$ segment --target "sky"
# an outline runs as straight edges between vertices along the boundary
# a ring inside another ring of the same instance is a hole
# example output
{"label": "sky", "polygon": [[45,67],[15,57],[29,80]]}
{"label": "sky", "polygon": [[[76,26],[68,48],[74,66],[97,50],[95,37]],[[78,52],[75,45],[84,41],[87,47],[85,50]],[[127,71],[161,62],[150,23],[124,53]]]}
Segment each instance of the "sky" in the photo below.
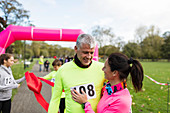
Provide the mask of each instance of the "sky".
{"label": "sky", "polygon": [[[116,37],[123,37],[123,40],[127,42],[135,39],[134,38],[135,30],[140,26],[145,26],[150,27],[152,24],[160,29],[160,33],[164,33],[166,31],[170,30],[170,10],[169,3],[170,5],[170,0],[16,0],[21,3],[25,9],[30,11],[30,19],[36,27],[51,28],[57,28],[78,29],[82,29],[85,33],[89,33],[89,32],[93,26],[98,25],[105,27],[111,27]],[[47,42],[50,44],[59,44],[63,47],[69,47],[73,48],[76,42]]]}

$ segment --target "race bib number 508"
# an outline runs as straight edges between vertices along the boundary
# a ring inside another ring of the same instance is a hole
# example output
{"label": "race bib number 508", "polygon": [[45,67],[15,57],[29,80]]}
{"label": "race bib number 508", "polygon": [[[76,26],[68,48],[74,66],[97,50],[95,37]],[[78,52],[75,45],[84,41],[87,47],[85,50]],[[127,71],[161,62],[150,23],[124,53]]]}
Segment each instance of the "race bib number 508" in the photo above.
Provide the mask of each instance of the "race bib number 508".
{"label": "race bib number 508", "polygon": [[85,84],[73,87],[70,88],[71,90],[74,89],[81,94],[82,94],[82,90],[87,94],[87,98],[90,99],[96,98],[96,95],[94,83],[88,83],[90,84]]}

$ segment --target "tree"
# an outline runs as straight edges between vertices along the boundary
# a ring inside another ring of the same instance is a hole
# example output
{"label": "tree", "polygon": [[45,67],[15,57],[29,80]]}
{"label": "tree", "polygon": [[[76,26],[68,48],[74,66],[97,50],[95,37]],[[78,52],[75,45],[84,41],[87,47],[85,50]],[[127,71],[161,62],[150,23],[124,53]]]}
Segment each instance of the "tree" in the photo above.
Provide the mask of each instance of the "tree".
{"label": "tree", "polygon": [[123,48],[123,53],[127,55],[129,57],[140,58],[141,54],[141,50],[140,45],[139,45],[136,43],[132,42],[128,42]]}
{"label": "tree", "polygon": [[125,43],[124,39],[123,41],[124,37],[117,37],[115,41],[116,44],[115,44],[117,48],[118,48],[121,52],[123,48],[125,44]]}
{"label": "tree", "polygon": [[[29,11],[25,10],[22,5],[21,3],[20,3],[16,0],[0,0],[0,12],[1,10],[3,14],[1,18],[0,16],[0,31],[1,31],[6,28],[9,24],[20,25],[32,26],[34,25],[30,23],[29,16]],[[23,43],[21,41],[17,41],[15,42],[14,43],[14,44],[9,46],[6,50],[6,52],[10,53],[17,52],[15,53],[18,54],[20,53],[17,53],[18,52],[21,50],[22,50],[23,46],[22,47]],[[15,51],[14,50],[15,48]]]}
{"label": "tree", "polygon": [[31,45],[33,53],[35,57],[39,57],[40,55],[40,42],[36,41],[38,42],[33,41]]}
{"label": "tree", "polygon": [[164,42],[163,43],[163,38],[159,36],[159,29],[154,26],[151,26],[150,29],[147,30],[147,35],[144,40],[143,40],[141,44],[142,46],[142,54],[144,58],[148,58],[153,60],[156,59],[161,58],[161,46],[162,46]]}
{"label": "tree", "polygon": [[4,30],[7,26],[7,24],[5,20],[1,17],[0,18],[0,32]]}
{"label": "tree", "polygon": [[92,33],[91,31],[92,35],[93,36],[94,36],[100,48],[104,46],[104,45],[108,45],[113,43],[114,40],[113,39],[115,36],[113,32],[112,33],[112,28],[108,27],[109,28],[105,28],[100,26],[96,26],[92,27]]}
{"label": "tree", "polygon": [[51,57],[56,56],[60,56],[60,51],[59,53],[60,49],[61,48],[62,48],[60,45],[57,44],[53,45],[49,45],[49,50],[48,48],[49,54]]}
{"label": "tree", "polygon": [[147,34],[147,27],[145,26],[142,26],[138,27],[135,31],[135,37],[136,43],[141,43],[146,36]]}
{"label": "tree", "polygon": [[39,42],[40,44],[40,55],[44,55],[42,56],[47,57],[49,56],[49,51],[48,53],[49,47],[49,45],[47,43],[43,42]]}
{"label": "tree", "polygon": [[4,16],[2,16],[7,23],[9,26],[9,24],[20,25],[25,25],[25,23],[28,24],[30,24],[29,17],[29,11],[24,9],[21,3],[20,3],[16,0],[1,0],[0,3],[0,10],[2,11],[3,15]]}
{"label": "tree", "polygon": [[22,54],[23,53],[23,49],[20,48],[23,48],[24,44],[22,41],[15,41],[15,44],[13,50],[15,51],[12,51],[16,54]]}
{"label": "tree", "polygon": [[115,52],[119,52],[119,48],[116,47],[112,45],[106,45],[100,48],[99,49],[99,54],[100,56],[104,56],[104,59],[112,53]]}
{"label": "tree", "polygon": [[163,59],[164,58],[168,59],[169,62],[170,60],[170,31],[168,31],[163,34],[164,42],[164,43],[161,48],[162,52]]}
{"label": "tree", "polygon": [[61,56],[65,57],[69,56],[73,56],[74,54],[74,50],[70,48],[64,47],[62,48],[60,48],[58,52],[60,55]]}
{"label": "tree", "polygon": [[33,51],[30,49],[26,49],[25,58],[28,59],[32,57],[33,55]]}

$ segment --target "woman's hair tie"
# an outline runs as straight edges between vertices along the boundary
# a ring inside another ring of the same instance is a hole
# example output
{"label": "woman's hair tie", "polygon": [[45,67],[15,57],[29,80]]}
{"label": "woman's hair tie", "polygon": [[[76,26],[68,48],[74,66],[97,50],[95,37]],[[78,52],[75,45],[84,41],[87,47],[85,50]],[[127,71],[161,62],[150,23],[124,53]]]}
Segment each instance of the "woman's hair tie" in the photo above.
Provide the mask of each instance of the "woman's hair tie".
{"label": "woman's hair tie", "polygon": [[128,61],[128,64],[132,64],[133,62],[133,58],[131,56]]}

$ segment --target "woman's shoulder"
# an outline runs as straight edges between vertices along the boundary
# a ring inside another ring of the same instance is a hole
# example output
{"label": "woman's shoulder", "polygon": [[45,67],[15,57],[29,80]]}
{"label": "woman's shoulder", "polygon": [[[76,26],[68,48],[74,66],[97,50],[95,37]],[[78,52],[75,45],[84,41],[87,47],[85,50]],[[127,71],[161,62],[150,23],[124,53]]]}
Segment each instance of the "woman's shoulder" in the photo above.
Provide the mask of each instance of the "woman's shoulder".
{"label": "woman's shoulder", "polygon": [[129,89],[124,89],[122,90],[117,92],[113,95],[111,97],[112,99],[110,100],[114,101],[110,103],[114,106],[111,107],[116,106],[116,108],[119,112],[122,111],[120,112],[125,113],[126,110],[126,112],[130,110],[131,103],[132,101],[131,96],[128,90]]}
{"label": "woman's shoulder", "polygon": [[125,102],[130,102],[131,100],[131,96],[129,90],[126,88],[122,90],[117,92],[117,93],[114,94],[118,97],[118,98],[120,101],[124,103],[124,102],[127,103]]}

